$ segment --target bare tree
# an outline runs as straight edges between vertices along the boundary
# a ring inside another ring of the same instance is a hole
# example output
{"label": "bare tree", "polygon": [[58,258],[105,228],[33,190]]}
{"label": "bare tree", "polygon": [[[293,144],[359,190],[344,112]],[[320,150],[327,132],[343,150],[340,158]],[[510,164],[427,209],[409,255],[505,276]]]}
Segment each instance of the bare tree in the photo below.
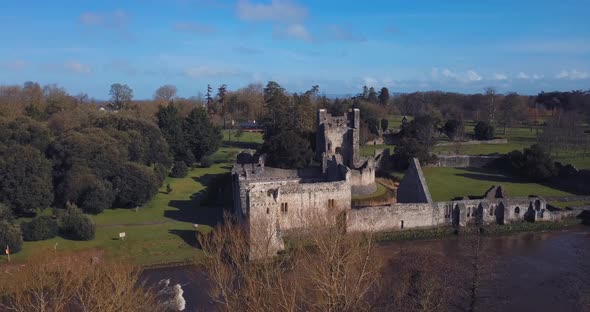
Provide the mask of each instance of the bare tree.
{"label": "bare tree", "polygon": [[92,264],[89,258],[66,254],[55,255],[53,250],[44,250],[38,254],[33,256],[24,266],[16,268],[10,274],[6,273],[0,274],[0,308],[4,311],[26,312],[24,311],[97,311],[104,312],[127,311],[163,311],[163,307],[155,301],[155,293],[149,290],[139,279],[140,270],[136,267],[122,262],[101,261]]}
{"label": "bare tree", "polygon": [[109,105],[113,110],[118,110],[125,109],[126,107],[131,101],[133,97],[133,91],[128,85],[116,83],[111,85],[110,92],[109,91],[110,99]]}
{"label": "bare tree", "polygon": [[177,88],[173,85],[171,85],[167,84],[160,87],[156,90],[154,96],[154,100],[160,103],[160,104],[165,103],[169,103],[172,99],[176,97],[177,93]]}
{"label": "bare tree", "polygon": [[307,223],[304,231],[308,235],[301,236],[294,248],[288,255],[271,258],[262,256],[276,253],[276,230],[271,221],[259,218],[255,226],[250,225],[247,232],[234,218],[225,217],[223,226],[218,226],[211,234],[199,238],[203,250],[207,253],[206,266],[212,286],[210,294],[223,310],[230,311],[362,311],[370,308],[369,293],[377,284],[379,266],[374,261],[374,241],[370,235],[356,234],[346,234],[332,222],[335,218],[324,218],[318,217]]}

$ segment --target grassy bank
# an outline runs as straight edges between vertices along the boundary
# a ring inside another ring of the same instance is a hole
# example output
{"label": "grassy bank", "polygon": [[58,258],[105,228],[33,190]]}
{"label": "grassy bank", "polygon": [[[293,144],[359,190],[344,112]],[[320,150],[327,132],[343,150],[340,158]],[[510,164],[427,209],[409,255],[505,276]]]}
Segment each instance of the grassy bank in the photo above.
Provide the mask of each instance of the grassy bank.
{"label": "grassy bank", "polygon": [[[49,240],[33,242],[25,242],[21,251],[11,256],[12,261],[24,261],[33,253],[41,251],[55,252],[66,251],[82,251],[110,258],[120,259],[124,258],[141,265],[154,266],[182,263],[198,258],[201,251],[194,247],[196,242],[196,232],[207,232],[214,226],[221,215],[223,207],[219,206],[202,204],[210,181],[230,171],[231,166],[229,162],[240,150],[255,148],[262,142],[262,135],[258,133],[244,133],[239,142],[234,136],[230,142],[226,131],[222,147],[210,158],[215,162],[210,168],[193,168],[184,179],[167,178],[159,191],[150,202],[136,209],[108,209],[92,218],[96,225],[96,238],[90,241],[75,241],[57,237]],[[121,232],[126,232],[126,240],[118,240]],[[166,184],[170,184],[172,191],[166,192]],[[0,257],[0,263],[6,261],[6,257]],[[196,231],[194,224],[200,224]],[[45,210],[44,214],[51,211]]]}

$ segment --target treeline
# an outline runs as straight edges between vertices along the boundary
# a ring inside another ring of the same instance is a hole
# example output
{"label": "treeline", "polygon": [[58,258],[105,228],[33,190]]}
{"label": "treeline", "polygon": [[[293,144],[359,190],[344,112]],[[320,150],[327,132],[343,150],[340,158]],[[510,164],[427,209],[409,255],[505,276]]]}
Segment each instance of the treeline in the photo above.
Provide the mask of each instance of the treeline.
{"label": "treeline", "polygon": [[[199,161],[206,162],[205,158],[219,148],[221,139],[221,130],[211,124],[206,109],[199,105],[184,104],[160,106],[156,112],[148,114],[144,109],[131,101],[132,90],[126,85],[112,84],[110,107],[102,110],[96,105],[82,101],[54,85],[41,88],[37,83],[26,82],[23,87],[1,87],[0,100],[0,187],[0,242],[4,246],[9,245],[13,252],[18,251],[22,243],[21,230],[25,240],[39,240],[53,237],[59,233],[68,238],[86,240],[94,238],[94,225],[85,214],[97,214],[108,208],[134,208],[148,202],[158,191],[173,165],[180,166],[192,166]],[[36,217],[32,222],[22,224],[19,229],[13,223],[13,218],[34,217],[38,211],[53,207],[53,217]]]}

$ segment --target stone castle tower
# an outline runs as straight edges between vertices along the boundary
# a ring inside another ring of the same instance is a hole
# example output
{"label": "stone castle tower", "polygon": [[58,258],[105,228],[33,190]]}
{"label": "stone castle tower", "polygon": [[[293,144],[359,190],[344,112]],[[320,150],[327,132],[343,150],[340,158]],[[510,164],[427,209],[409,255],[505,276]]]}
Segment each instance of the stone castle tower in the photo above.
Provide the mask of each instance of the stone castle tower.
{"label": "stone castle tower", "polygon": [[360,164],[359,142],[360,126],[360,109],[350,109],[345,116],[333,116],[324,109],[319,109],[317,115],[316,150],[317,158],[320,159],[324,158],[324,154],[329,160],[335,158],[339,160],[341,159],[341,163],[350,168],[357,168]]}

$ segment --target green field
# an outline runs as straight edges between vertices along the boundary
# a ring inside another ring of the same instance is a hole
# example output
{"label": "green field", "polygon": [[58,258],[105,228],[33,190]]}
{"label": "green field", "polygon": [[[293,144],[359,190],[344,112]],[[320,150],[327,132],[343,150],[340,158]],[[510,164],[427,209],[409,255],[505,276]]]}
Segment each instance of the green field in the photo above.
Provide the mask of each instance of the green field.
{"label": "green field", "polygon": [[[467,155],[485,155],[497,153],[504,154],[508,153],[514,150],[521,150],[537,143],[537,134],[542,131],[542,127],[535,127],[519,126],[504,128],[500,126],[496,130],[496,138],[503,138],[508,139],[508,144],[486,144],[454,146],[435,146],[433,150],[434,154],[455,154],[455,153]],[[567,153],[555,153],[552,155],[555,160],[567,164],[571,164],[580,169],[590,169],[590,155],[582,155],[582,151],[574,151]],[[381,149],[390,148],[392,154],[395,147],[390,145],[377,145],[375,146],[367,145],[361,147],[360,151],[362,156],[373,156],[375,149]],[[389,120],[389,128],[391,129],[400,127],[403,116],[397,115],[391,115],[386,118]],[[466,135],[472,136],[475,123],[474,121],[466,121],[465,126]],[[448,138],[443,134],[439,134],[438,138],[438,142],[449,142]]]}
{"label": "green field", "polygon": [[564,209],[568,207],[569,207],[590,206],[590,201],[572,201],[568,202],[551,202],[548,204],[554,205],[552,206],[558,207]]}
{"label": "green field", "polygon": [[[210,158],[216,163],[209,168],[195,168],[189,171],[188,177],[179,179],[167,178],[160,190],[150,202],[137,209],[109,209],[98,215],[92,217],[97,227],[95,240],[89,241],[77,241],[67,240],[60,237],[48,240],[35,242],[25,242],[22,251],[13,255],[12,260],[23,260],[33,252],[51,250],[83,250],[90,249],[105,253],[106,257],[127,258],[136,263],[144,265],[152,265],[183,261],[192,259],[199,254],[199,250],[195,248],[196,234],[193,224],[199,224],[198,231],[203,232],[209,231],[221,215],[222,207],[208,207],[200,205],[208,180],[218,175],[229,172],[228,156],[235,155],[240,149],[255,148],[262,142],[262,135],[257,133],[245,133],[237,143],[232,136],[232,142],[228,141],[228,134],[224,133],[223,146]],[[120,232],[125,232],[127,238],[123,241],[118,239]],[[173,189],[169,194],[165,192],[167,183]],[[1,257],[0,262],[6,261],[5,257]],[[47,209],[44,214],[51,212]]]}
{"label": "green field", "polygon": [[522,179],[497,172],[478,168],[422,168],[433,200],[436,201],[447,201],[457,197],[470,196],[482,196],[492,185],[502,185],[509,196],[526,196],[530,195],[551,196],[562,196],[571,194],[540,184],[528,182]]}

